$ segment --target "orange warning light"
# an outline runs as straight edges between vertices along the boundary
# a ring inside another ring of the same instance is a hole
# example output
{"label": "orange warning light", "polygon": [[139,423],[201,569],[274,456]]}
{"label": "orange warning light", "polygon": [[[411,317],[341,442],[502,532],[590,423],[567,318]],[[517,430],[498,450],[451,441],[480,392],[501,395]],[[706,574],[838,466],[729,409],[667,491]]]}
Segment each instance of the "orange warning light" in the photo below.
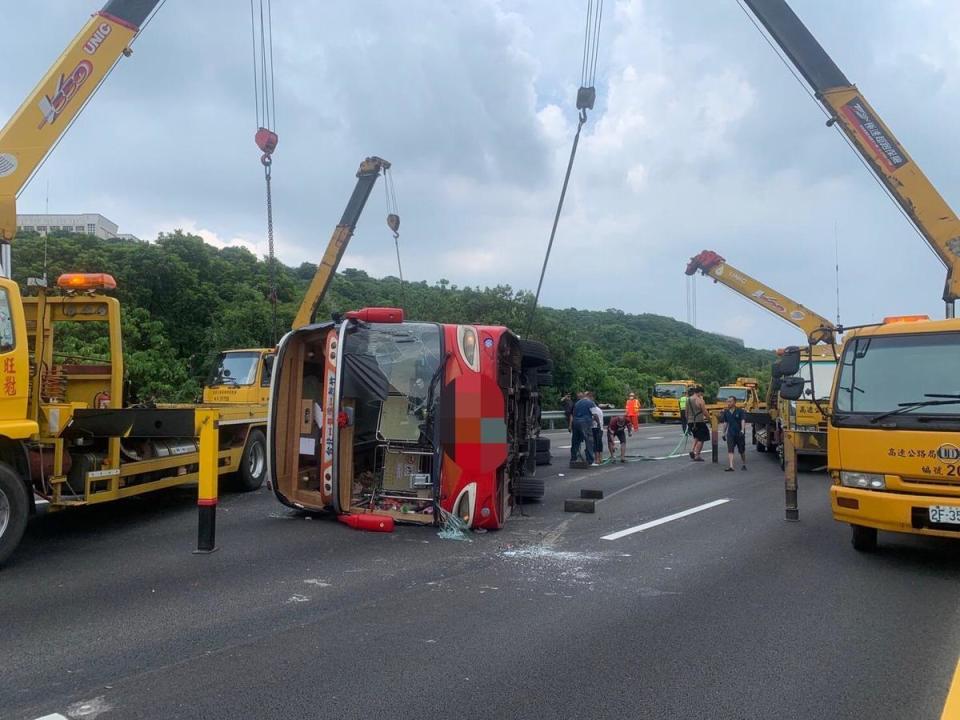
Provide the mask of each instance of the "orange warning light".
{"label": "orange warning light", "polygon": [[100,290],[110,290],[116,288],[116,282],[112,275],[104,273],[68,273],[60,276],[57,281],[57,286],[63,289],[77,291]]}
{"label": "orange warning light", "polygon": [[883,324],[889,324],[903,322],[910,322],[927,321],[930,319],[928,315],[920,314],[916,315],[888,316],[883,319]]}

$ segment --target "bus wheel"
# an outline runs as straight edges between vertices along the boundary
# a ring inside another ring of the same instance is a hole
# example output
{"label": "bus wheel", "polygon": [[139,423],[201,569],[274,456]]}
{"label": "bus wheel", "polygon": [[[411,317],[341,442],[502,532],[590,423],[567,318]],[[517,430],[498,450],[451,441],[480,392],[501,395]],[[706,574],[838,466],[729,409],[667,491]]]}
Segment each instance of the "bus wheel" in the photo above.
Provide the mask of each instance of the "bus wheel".
{"label": "bus wheel", "polygon": [[249,434],[241,459],[237,482],[238,489],[245,491],[253,491],[259,489],[262,485],[266,475],[266,448],[265,437],[262,431],[254,428]]}
{"label": "bus wheel", "polygon": [[13,552],[19,543],[26,528],[29,512],[29,498],[25,484],[8,465],[0,463],[0,564],[4,563]]}
{"label": "bus wheel", "polygon": [[878,532],[876,528],[855,525],[851,525],[852,533],[852,544],[855,550],[862,552],[873,552],[877,549],[878,539]]}

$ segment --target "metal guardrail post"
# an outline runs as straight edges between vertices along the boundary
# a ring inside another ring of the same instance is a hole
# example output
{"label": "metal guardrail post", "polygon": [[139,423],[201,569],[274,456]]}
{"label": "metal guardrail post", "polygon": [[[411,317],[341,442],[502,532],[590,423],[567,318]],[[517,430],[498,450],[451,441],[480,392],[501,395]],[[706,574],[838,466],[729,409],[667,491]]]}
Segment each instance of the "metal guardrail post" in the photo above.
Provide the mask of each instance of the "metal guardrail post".
{"label": "metal guardrail post", "polygon": [[208,554],[217,551],[215,539],[216,527],[216,508],[218,500],[219,419],[220,415],[218,410],[200,409],[195,411],[196,427],[196,435],[199,440],[198,526],[197,547],[193,554]]}

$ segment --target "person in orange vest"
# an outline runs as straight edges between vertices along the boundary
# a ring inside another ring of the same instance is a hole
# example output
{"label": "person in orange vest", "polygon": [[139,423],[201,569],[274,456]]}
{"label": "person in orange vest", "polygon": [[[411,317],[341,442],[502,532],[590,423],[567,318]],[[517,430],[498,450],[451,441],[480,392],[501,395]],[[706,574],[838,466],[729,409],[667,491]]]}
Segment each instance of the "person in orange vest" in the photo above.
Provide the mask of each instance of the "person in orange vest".
{"label": "person in orange vest", "polygon": [[631,392],[626,403],[626,417],[634,432],[638,431],[639,423],[639,418],[641,403],[636,397],[635,393]]}

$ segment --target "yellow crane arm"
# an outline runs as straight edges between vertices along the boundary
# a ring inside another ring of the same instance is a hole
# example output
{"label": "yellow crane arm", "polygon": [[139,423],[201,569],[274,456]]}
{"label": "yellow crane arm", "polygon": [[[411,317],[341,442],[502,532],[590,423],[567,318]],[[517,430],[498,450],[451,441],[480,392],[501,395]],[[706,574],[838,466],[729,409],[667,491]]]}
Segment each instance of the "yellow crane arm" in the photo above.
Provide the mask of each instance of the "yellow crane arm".
{"label": "yellow crane arm", "polygon": [[315,313],[329,286],[355,229],[357,223],[375,183],[381,172],[390,169],[391,163],[376,156],[365,158],[356,174],[357,182],[339,223],[335,229],[293,322],[293,330],[314,323]]}
{"label": "yellow crane arm", "polygon": [[756,17],[813,89],[817,98],[830,114],[829,127],[838,122],[840,128],[869,166],[910,218],[929,245],[947,267],[947,277],[943,297],[948,306],[948,315],[952,316],[953,304],[960,295],[960,270],[955,272],[960,261],[960,220],[891,131],[858,90],[847,78],[784,0],[744,0]]}
{"label": "yellow crane arm", "polygon": [[693,275],[698,271],[729,288],[799,328],[803,331],[812,345],[820,342],[832,344],[836,341],[837,328],[832,322],[794,301],[728,264],[723,257],[712,251],[705,250],[690,259],[686,269],[686,275]]}
{"label": "yellow crane arm", "polygon": [[[0,132],[0,243],[7,244],[13,240],[16,230],[16,197],[87,101],[98,88],[120,57],[129,54],[128,46],[143,22],[155,8],[160,0],[109,0],[104,7],[90,18]],[[9,268],[3,267],[4,274],[9,274]]]}

